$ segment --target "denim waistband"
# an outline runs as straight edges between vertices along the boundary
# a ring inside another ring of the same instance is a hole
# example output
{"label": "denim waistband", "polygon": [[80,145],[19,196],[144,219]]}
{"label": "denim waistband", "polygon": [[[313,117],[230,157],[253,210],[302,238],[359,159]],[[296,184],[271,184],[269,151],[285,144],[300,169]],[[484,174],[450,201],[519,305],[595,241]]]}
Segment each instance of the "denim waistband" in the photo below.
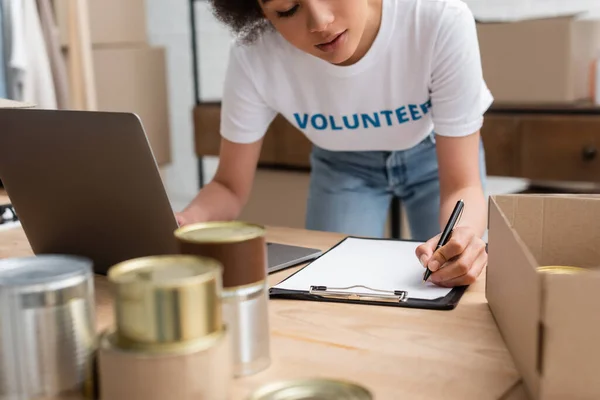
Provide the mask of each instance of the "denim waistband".
{"label": "denim waistband", "polygon": [[430,150],[435,147],[435,134],[432,132],[425,137],[421,142],[409,149],[396,151],[335,151],[324,149],[314,145],[310,157],[326,163],[359,165],[363,168],[376,168],[374,169],[386,168],[389,159],[391,155],[401,159],[409,159],[418,154]]}

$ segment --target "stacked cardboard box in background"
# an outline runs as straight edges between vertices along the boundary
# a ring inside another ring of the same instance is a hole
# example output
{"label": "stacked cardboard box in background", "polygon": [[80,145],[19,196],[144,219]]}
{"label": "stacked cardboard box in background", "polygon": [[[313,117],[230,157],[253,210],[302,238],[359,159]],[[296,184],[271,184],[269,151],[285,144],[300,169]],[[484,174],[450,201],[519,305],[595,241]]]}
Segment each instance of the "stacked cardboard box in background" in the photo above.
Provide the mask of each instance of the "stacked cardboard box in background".
{"label": "stacked cardboard box in background", "polygon": [[593,78],[592,68],[600,50],[600,21],[583,19],[568,15],[549,17],[531,15],[520,17],[505,18],[500,15],[478,18],[477,26],[484,77],[497,103],[568,103],[582,101],[591,101],[593,97]]}
{"label": "stacked cardboard box in background", "polygon": [[[89,12],[89,24],[98,111],[133,112],[140,117],[158,164],[162,166],[171,162],[170,127],[168,104],[166,58],[165,49],[161,47],[151,46],[148,41],[145,0],[87,0]],[[68,58],[69,36],[69,24],[67,0],[57,0],[55,4],[60,40],[64,50],[65,57]]]}

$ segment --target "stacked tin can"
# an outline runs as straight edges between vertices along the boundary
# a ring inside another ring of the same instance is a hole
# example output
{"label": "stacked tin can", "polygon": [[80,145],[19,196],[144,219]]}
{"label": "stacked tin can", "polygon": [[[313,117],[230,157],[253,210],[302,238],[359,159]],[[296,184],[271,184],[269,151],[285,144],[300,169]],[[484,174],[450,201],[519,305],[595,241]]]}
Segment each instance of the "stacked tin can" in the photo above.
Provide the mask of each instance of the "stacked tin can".
{"label": "stacked tin can", "polygon": [[282,381],[268,384],[258,389],[249,396],[247,400],[305,400],[309,399],[330,400],[371,400],[374,398],[372,393],[364,387],[352,382],[334,379],[316,378],[312,379],[303,379]]}
{"label": "stacked tin can", "polygon": [[224,322],[231,329],[233,352],[234,377],[239,377],[255,374],[269,367],[271,363],[270,348],[270,338],[268,312],[267,255],[264,227],[237,221],[230,222],[214,222],[189,225],[178,229],[175,233],[182,254],[203,256],[218,260],[223,266],[223,294],[222,298]]}
{"label": "stacked tin can", "polygon": [[93,273],[93,262],[85,258],[59,255],[42,255],[35,257],[5,259],[0,261],[0,398],[14,400],[45,399],[75,399],[94,398],[94,357],[96,348]]}
{"label": "stacked tin can", "polygon": [[102,334],[98,354],[101,398],[107,400],[156,400],[173,399],[184,400],[201,399],[224,400],[229,398],[232,369],[231,345],[227,329],[223,324],[221,311],[222,267],[217,261],[201,257],[180,255],[167,255],[134,259],[113,266],[107,274],[112,287],[116,320],[116,326]]}

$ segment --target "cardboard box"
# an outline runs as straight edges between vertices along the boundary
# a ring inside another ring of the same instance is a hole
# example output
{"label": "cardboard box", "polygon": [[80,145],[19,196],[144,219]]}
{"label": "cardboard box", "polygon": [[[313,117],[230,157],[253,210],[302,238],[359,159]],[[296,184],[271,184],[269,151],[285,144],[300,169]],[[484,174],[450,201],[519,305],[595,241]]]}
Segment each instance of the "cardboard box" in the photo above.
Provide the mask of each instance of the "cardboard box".
{"label": "cardboard box", "polygon": [[148,46],[127,48],[101,48],[93,50],[93,58],[98,110],[103,111],[131,112],[137,114],[142,122],[158,165],[170,164],[171,158],[170,131],[165,48]]}
{"label": "cardboard box", "polygon": [[600,50],[600,21],[586,20],[579,20],[574,17],[557,17],[555,18],[536,19],[508,22],[487,20],[477,24],[484,78],[496,101],[502,103],[560,103],[591,99],[592,67],[593,61]]}
{"label": "cardboard box", "polygon": [[[579,195],[504,195],[490,197],[489,220],[489,255],[486,284],[486,297],[501,333],[523,378],[532,399],[600,399],[600,380],[597,375],[600,368],[600,270],[594,268],[600,266],[600,197]],[[537,272],[537,266],[557,266],[586,267],[586,272],[573,275],[554,275]]]}
{"label": "cardboard box", "polygon": [[[148,42],[146,4],[145,0],[87,0],[89,19],[90,38],[92,45],[123,45],[142,44]],[[54,4],[61,45],[67,46],[69,42],[69,21],[68,4],[70,0],[55,0]]]}

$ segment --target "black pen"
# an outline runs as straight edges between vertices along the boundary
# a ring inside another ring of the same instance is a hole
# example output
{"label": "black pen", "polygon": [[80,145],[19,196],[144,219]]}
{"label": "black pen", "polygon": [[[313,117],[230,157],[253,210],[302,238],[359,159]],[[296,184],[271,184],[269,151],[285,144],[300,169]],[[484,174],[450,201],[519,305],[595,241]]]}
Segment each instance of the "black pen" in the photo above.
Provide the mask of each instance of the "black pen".
{"label": "black pen", "polygon": [[[438,243],[434,252],[439,250],[442,247],[447,244],[452,232],[459,221],[463,211],[464,207],[464,203],[462,199],[457,202],[457,203],[441,235]],[[428,267],[424,274],[423,281],[427,281],[432,273]]]}

